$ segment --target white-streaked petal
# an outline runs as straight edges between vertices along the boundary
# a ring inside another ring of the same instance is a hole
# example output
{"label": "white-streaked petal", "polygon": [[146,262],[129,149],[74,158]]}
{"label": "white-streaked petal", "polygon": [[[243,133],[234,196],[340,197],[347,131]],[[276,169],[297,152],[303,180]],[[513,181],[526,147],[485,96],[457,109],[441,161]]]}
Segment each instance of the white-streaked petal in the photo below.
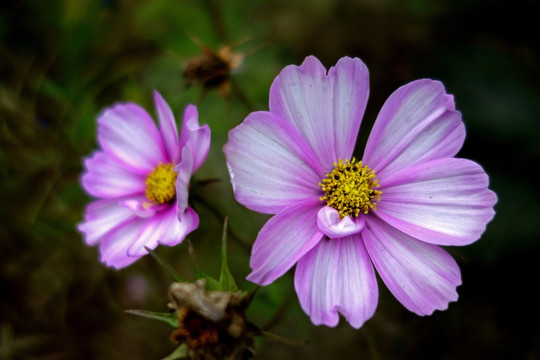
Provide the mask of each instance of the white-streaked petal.
{"label": "white-streaked petal", "polygon": [[317,58],[309,55],[300,66],[288,66],[282,70],[271,86],[269,103],[271,112],[281,117],[294,125],[312,148],[320,163],[326,166],[325,170],[329,171],[332,164],[340,158],[350,158],[354,149],[357,133],[363,116],[369,93],[369,76],[367,68],[360,59],[342,58],[326,75],[326,70]]}
{"label": "white-streaked petal", "polygon": [[316,220],[317,212],[321,205],[318,200],[302,200],[272,217],[261,229],[253,246],[250,261],[251,272],[246,279],[263,286],[269,284],[284,274],[305,254],[319,242],[323,235],[317,228]]}
{"label": "white-streaked petal", "polygon": [[427,79],[412,82],[397,89],[388,99],[382,108],[373,127],[366,146],[363,158],[364,163],[374,170],[380,179],[404,168],[430,160],[454,156],[462,146],[465,136],[465,129],[459,112],[455,110],[453,96],[446,94],[444,87],[440,82]]}
{"label": "white-streaked petal", "polygon": [[78,230],[84,234],[86,243],[91,246],[99,243],[104,235],[126,222],[131,220],[136,217],[132,211],[118,204],[118,200],[98,200],[89,204],[86,209],[84,217],[84,221],[77,225]]}
{"label": "white-streaked petal", "polygon": [[488,189],[488,176],[480,166],[473,161],[462,159],[448,158],[423,163],[407,169],[381,180],[381,199],[378,203],[376,213],[379,217],[391,225],[414,237],[427,242],[440,245],[465,245],[476,241],[485,230],[487,224],[494,216],[493,207],[497,201],[496,195]]}
{"label": "white-streaked petal", "polygon": [[329,206],[325,206],[318,211],[317,218],[318,229],[331,239],[344,237],[359,233],[364,226],[365,222],[363,216],[352,218],[348,215],[341,219],[337,210]]}
{"label": "white-streaked petal", "polygon": [[316,325],[336,326],[339,320],[338,312],[342,314],[353,327],[359,328],[374,314],[378,299],[378,287],[372,264],[360,237],[358,235],[337,239],[329,239],[325,238],[315,247],[298,261],[295,276],[295,287],[302,308],[310,317],[312,322]]}
{"label": "white-streaked petal", "polygon": [[154,100],[156,111],[158,117],[161,137],[166,154],[168,163],[176,164],[180,159],[181,154],[180,150],[178,132],[175,117],[170,107],[158,91],[154,91]]}
{"label": "white-streaked petal", "polygon": [[322,190],[318,184],[324,176],[324,172],[309,147],[292,126],[268,112],[257,112],[249,114],[243,123],[229,132],[229,139],[224,150],[236,200],[253,211],[274,214],[302,199],[311,198],[319,198],[322,194]]}
{"label": "white-streaked petal", "polygon": [[98,141],[105,152],[124,166],[134,172],[145,175],[149,174],[159,163],[167,161],[160,134],[155,124],[152,119],[145,110],[136,104],[132,103],[125,103],[116,105],[105,110],[98,118]]}
{"label": "white-streaked petal", "polygon": [[366,227],[362,233],[365,244],[371,258],[380,276],[393,295],[409,310],[419,315],[430,315],[436,310],[446,310],[449,303],[457,300],[458,296],[456,289],[461,283],[461,277],[459,267],[451,256],[438,246],[426,243],[413,238],[387,224],[373,216],[366,219]]}
{"label": "white-streaked petal", "polygon": [[91,156],[85,159],[84,163],[86,171],[82,176],[81,181],[84,188],[90,195],[103,198],[116,198],[144,193],[146,188],[144,175],[136,174],[126,169],[102,151],[97,151]]}

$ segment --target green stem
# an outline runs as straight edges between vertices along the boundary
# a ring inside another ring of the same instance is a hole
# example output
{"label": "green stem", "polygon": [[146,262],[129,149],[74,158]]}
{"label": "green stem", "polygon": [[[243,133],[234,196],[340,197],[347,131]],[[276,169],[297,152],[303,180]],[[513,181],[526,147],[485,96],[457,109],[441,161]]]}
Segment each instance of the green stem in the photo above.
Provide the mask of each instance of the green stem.
{"label": "green stem", "polygon": [[[214,206],[199,195],[195,193],[192,193],[192,199],[198,201],[203,205],[217,218],[220,223],[223,223],[226,217],[226,216],[221,213],[221,211]],[[249,253],[250,251],[250,246],[244,241],[232,230],[230,226],[228,226],[227,231],[230,237],[231,237],[243,248]]]}

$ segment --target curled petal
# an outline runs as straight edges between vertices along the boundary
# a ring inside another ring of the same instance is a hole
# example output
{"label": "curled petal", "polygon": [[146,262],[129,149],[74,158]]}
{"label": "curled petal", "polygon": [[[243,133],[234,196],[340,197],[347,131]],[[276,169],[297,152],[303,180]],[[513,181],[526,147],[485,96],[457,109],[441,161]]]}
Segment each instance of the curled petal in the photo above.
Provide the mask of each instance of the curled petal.
{"label": "curled petal", "polygon": [[188,105],[184,113],[182,129],[180,137],[180,148],[189,147],[193,156],[193,171],[196,171],[205,161],[208,155],[210,147],[210,139],[211,133],[208,125],[199,126],[197,106],[192,105]]}
{"label": "curled petal", "polygon": [[485,230],[487,224],[494,216],[493,207],[497,200],[496,195],[488,189],[488,177],[481,167],[472,161],[464,159],[447,158],[428,162],[408,168],[381,181],[381,199],[378,203],[376,215],[388,223],[411,236],[430,243],[442,245],[465,245],[476,241]]}
{"label": "curled petal", "polygon": [[362,234],[367,249],[377,271],[388,288],[397,299],[409,310],[419,315],[430,315],[435,310],[447,310],[448,303],[459,299],[456,289],[461,283],[461,277],[459,267],[451,256],[438,246],[426,243],[413,238],[372,216],[366,219],[366,227]]}
{"label": "curled petal", "polygon": [[378,299],[378,289],[375,274],[366,250],[359,236],[350,236],[337,239],[323,239],[308,253],[299,260],[295,274],[295,287],[302,308],[308,314],[315,325],[336,326],[339,320],[338,312],[342,314],[353,327],[358,328],[374,314]]}
{"label": "curled petal", "polygon": [[153,250],[160,244],[171,246],[181,243],[187,235],[198,227],[199,219],[196,213],[191,208],[187,208],[183,214],[179,215],[175,206],[169,206],[165,209],[146,221],[136,239],[131,245],[128,250],[128,255],[132,257],[145,256],[148,252],[145,247]]}
{"label": "curled petal", "polygon": [[425,79],[412,82],[399,88],[391,95],[383,106],[377,118],[370,135],[364,152],[363,161],[377,173],[379,179],[410,166],[431,160],[454,156],[462,146],[465,136],[465,129],[459,112],[455,110],[453,96],[447,94],[441,82]]}
{"label": "curled petal", "polygon": [[331,239],[339,238],[359,233],[364,228],[365,221],[363,215],[354,219],[346,215],[342,220],[337,210],[329,206],[325,206],[318,211],[317,218],[318,229]]}
{"label": "curled petal", "polygon": [[339,158],[350,158],[354,149],[357,134],[365,109],[369,93],[369,77],[367,67],[360,59],[342,58],[326,75],[326,70],[316,57],[308,56],[300,66],[288,66],[282,70],[271,86],[270,95],[270,111],[294,125],[309,144],[315,153],[320,163],[329,166]]}
{"label": "curled petal", "polygon": [[149,174],[160,162],[166,162],[167,158],[163,146],[160,133],[152,119],[144,109],[137,105],[132,103],[119,104],[105,110],[98,118],[98,139],[101,146],[106,153],[124,166],[133,172],[145,175]]}
{"label": "curled petal", "polygon": [[167,162],[175,164],[180,160],[180,150],[178,134],[176,122],[174,115],[170,107],[160,94],[160,93],[154,90],[154,101],[158,118],[159,120],[161,138],[167,155]]}
{"label": "curled petal", "polygon": [[321,203],[317,200],[303,200],[275,215],[261,229],[253,246],[250,261],[251,272],[246,279],[250,281],[262,285],[267,285],[281,276],[286,272],[305,254],[319,242],[324,235],[317,229],[316,216]]}
{"label": "curled petal", "polygon": [[190,147],[185,146],[182,150],[182,160],[174,169],[178,174],[175,186],[176,192],[176,197],[178,209],[178,213],[182,215],[188,206],[188,200],[189,194],[188,190],[191,177],[194,170],[194,161],[192,152]]}

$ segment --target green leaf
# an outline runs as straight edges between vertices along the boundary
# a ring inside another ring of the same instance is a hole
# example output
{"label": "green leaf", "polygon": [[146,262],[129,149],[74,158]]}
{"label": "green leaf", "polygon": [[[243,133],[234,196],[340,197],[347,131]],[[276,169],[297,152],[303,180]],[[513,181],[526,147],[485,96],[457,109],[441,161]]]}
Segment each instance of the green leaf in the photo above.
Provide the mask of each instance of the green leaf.
{"label": "green leaf", "polygon": [[163,313],[147,311],[148,310],[129,309],[124,311],[124,312],[129,314],[143,317],[157,320],[165,322],[177,329],[179,325],[178,318],[176,312],[169,312]]}
{"label": "green leaf", "polygon": [[161,360],[173,360],[177,359],[186,358],[187,356],[187,348],[186,344],[183,344],[177,348],[170,354]]}
{"label": "green leaf", "polygon": [[220,277],[219,282],[220,290],[234,292],[239,291],[233,276],[228,266],[227,255],[227,233],[228,217],[225,217],[223,227],[222,239],[221,260],[222,260]]}

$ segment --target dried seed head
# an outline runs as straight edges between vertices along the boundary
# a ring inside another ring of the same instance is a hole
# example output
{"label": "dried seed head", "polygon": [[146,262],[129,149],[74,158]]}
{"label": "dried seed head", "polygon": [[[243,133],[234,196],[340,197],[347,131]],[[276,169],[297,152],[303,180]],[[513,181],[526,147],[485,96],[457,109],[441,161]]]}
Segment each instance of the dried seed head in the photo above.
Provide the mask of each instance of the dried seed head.
{"label": "dried seed head", "polygon": [[170,308],[177,311],[179,325],[171,336],[173,341],[180,344],[186,344],[188,356],[192,359],[223,359],[240,360],[252,358],[254,352],[254,344],[253,337],[257,333],[256,328],[245,320],[245,313],[248,303],[247,294],[240,292],[234,293],[222,291],[206,291],[206,282],[203,278],[193,283],[174,283],[169,287]]}

